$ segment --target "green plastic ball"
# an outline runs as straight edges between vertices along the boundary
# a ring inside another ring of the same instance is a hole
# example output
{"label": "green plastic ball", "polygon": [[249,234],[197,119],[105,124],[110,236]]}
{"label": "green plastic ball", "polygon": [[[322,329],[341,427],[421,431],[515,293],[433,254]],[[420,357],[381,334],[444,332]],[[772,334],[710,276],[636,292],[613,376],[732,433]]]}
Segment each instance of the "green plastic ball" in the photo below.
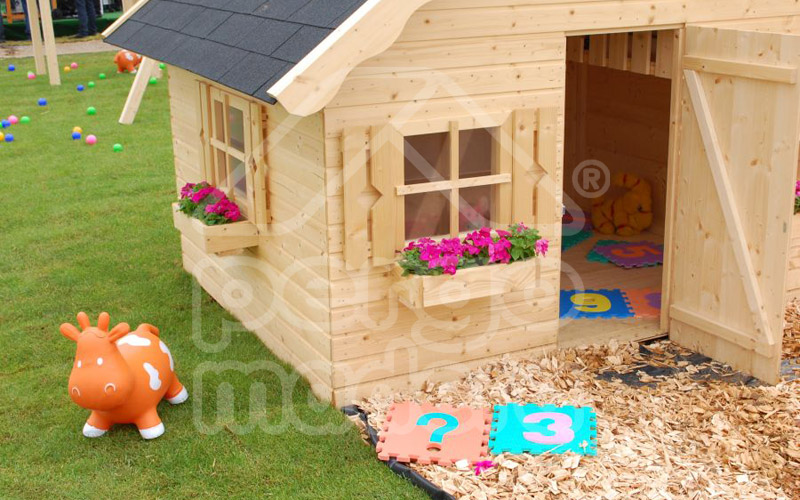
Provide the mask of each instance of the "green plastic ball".
{"label": "green plastic ball", "polygon": [[91,116],[93,116],[97,114],[97,111],[95,107],[89,107],[87,110],[87,114]]}
{"label": "green plastic ball", "polygon": [[165,70],[166,66],[164,63],[160,63],[159,66],[159,68],[163,70],[164,68]]}
{"label": "green plastic ball", "polygon": [[118,152],[122,152],[124,148],[123,147],[121,144],[117,143],[113,145],[113,152],[118,153]]}
{"label": "green plastic ball", "polygon": [[154,85],[158,83],[158,79],[154,77],[151,77],[149,80],[149,84],[152,85]]}
{"label": "green plastic ball", "polygon": [[99,75],[99,79],[103,80],[106,79],[106,74],[104,73],[100,73]]}
{"label": "green plastic ball", "polygon": [[24,116],[20,118],[20,123],[25,124],[27,124],[31,122],[30,117],[26,116]]}
{"label": "green plastic ball", "polygon": [[95,82],[93,81],[89,81],[91,82],[88,82],[87,86],[90,88],[94,88],[95,86]]}

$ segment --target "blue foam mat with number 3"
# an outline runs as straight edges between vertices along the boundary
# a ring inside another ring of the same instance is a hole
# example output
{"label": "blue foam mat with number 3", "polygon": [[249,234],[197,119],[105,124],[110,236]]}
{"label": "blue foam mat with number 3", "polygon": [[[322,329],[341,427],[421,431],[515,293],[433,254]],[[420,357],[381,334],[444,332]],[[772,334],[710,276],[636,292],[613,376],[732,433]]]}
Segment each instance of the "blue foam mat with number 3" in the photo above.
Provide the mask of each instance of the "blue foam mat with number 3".
{"label": "blue foam mat with number 3", "polygon": [[489,442],[489,447],[492,454],[508,453],[517,454],[527,453],[536,454],[560,454],[571,452],[578,454],[595,456],[597,452],[596,441],[596,416],[593,409],[584,407],[580,408],[571,406],[559,407],[552,405],[540,406],[532,404],[522,405],[512,403],[507,405],[495,405]]}

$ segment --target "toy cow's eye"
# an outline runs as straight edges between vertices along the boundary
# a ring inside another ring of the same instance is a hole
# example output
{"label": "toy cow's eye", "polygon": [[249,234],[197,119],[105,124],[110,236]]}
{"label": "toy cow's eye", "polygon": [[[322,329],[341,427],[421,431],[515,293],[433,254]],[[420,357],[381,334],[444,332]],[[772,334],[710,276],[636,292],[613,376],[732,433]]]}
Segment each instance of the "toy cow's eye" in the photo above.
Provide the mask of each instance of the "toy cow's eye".
{"label": "toy cow's eye", "polygon": [[102,366],[103,362],[103,358],[101,357],[97,359],[97,364],[98,366]]}
{"label": "toy cow's eye", "polygon": [[80,368],[82,367],[82,363],[79,359],[77,362],[77,367]]}

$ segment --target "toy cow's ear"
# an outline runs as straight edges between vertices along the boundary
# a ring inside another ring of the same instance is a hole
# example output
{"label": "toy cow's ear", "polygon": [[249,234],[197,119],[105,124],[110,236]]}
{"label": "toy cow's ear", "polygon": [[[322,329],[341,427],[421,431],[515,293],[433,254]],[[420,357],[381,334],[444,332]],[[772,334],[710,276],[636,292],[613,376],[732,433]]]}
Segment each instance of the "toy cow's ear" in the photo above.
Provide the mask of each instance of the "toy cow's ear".
{"label": "toy cow's ear", "polygon": [[62,334],[67,338],[75,342],[77,342],[80,335],[81,331],[73,325],[69,323],[65,323],[60,326],[60,330]]}
{"label": "toy cow's ear", "polygon": [[103,331],[108,331],[108,329],[110,322],[110,316],[107,312],[103,312],[99,315],[98,322],[98,328]]}
{"label": "toy cow's ear", "polygon": [[126,323],[120,323],[113,328],[109,334],[109,339],[111,342],[115,342],[126,335],[130,332],[130,326]]}

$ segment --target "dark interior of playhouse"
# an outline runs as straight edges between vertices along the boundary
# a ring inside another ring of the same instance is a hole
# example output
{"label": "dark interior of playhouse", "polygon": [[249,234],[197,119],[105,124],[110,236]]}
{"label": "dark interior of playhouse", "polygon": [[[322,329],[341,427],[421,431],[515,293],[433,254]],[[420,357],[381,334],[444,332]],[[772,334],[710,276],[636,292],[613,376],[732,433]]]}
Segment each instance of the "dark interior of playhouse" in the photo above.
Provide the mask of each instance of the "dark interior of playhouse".
{"label": "dark interior of playhouse", "polygon": [[[562,257],[562,290],[617,290],[628,300],[633,317],[600,317],[588,319],[565,318],[564,295],[562,291],[560,342],[564,347],[623,338],[641,340],[661,336],[660,316],[663,265],[627,268],[610,263],[593,251],[596,245],[612,242],[650,242],[663,246],[665,232],[671,101],[671,64],[673,57],[671,31],[584,36],[570,38],[566,80],[564,199],[566,211],[563,229],[565,248]],[[593,207],[600,204],[599,193],[605,192],[605,199],[614,199],[626,193],[626,187],[615,186],[614,179],[625,173],[627,185],[635,185],[640,178],[652,186],[652,225],[637,235],[602,234],[596,227],[587,231]]]}

